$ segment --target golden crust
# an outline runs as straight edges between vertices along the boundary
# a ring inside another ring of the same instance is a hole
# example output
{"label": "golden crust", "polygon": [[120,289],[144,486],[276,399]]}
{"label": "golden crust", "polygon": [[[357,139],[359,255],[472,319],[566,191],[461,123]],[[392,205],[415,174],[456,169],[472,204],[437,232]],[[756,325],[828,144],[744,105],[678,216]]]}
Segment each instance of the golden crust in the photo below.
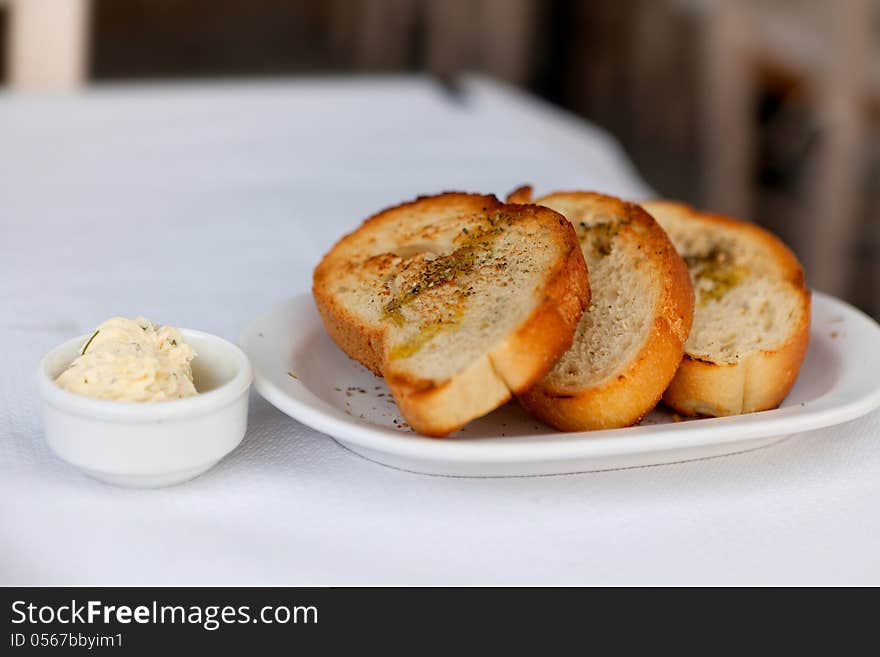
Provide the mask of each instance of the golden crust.
{"label": "golden crust", "polygon": [[[661,290],[653,312],[654,320],[649,336],[633,359],[615,376],[598,385],[587,388],[575,394],[555,390],[549,382],[541,381],[518,397],[523,406],[541,420],[561,430],[570,431],[616,428],[635,424],[656,405],[676,371],[683,355],[683,345],[688,336],[693,316],[694,296],[686,265],[677,253],[661,227],[637,205],[622,202],[615,198],[587,192],[566,192],[550,195],[555,198],[562,196],[575,200],[599,201],[629,214],[631,232],[638,225],[638,237],[645,246],[644,250],[656,269]],[[521,189],[516,192],[522,199]]]}
{"label": "golden crust", "polygon": [[786,397],[795,381],[806,353],[810,331],[811,299],[800,263],[791,251],[773,234],[753,224],[717,214],[699,212],[687,205],[669,201],[653,201],[645,204],[649,211],[653,208],[676,212],[681,217],[730,230],[735,230],[745,238],[759,242],[769,250],[778,269],[780,278],[788,282],[801,297],[802,309],[801,321],[784,344],[773,350],[762,350],[749,353],[736,364],[716,363],[686,354],[674,378],[663,396],[663,402],[684,416],[725,416],[767,410],[777,407]]}
{"label": "golden crust", "polygon": [[509,193],[506,198],[506,203],[515,203],[524,204],[531,203],[533,188],[529,185],[521,185]]}
{"label": "golden crust", "polygon": [[340,240],[315,269],[312,294],[328,333],[346,354],[362,363],[378,375],[390,374],[386,354],[386,326],[367,326],[335,298],[327,283],[333,268],[343,266],[346,260],[345,247],[366,227],[381,221],[396,221],[395,213],[401,209],[429,212],[442,209],[448,203],[460,204],[474,211],[505,211],[518,216],[524,221],[544,221],[565,246],[556,264],[548,271],[542,301],[526,321],[500,345],[471,364],[466,370],[443,382],[415,379],[394,372],[386,381],[404,417],[418,433],[438,437],[449,434],[473,419],[489,412],[509,400],[513,392],[520,391],[544,375],[570,345],[579,319],[589,299],[589,286],[586,267],[573,229],[567,220],[547,208],[504,205],[494,197],[459,193],[447,193],[431,197],[424,197],[383,211],[366,220],[360,228]]}

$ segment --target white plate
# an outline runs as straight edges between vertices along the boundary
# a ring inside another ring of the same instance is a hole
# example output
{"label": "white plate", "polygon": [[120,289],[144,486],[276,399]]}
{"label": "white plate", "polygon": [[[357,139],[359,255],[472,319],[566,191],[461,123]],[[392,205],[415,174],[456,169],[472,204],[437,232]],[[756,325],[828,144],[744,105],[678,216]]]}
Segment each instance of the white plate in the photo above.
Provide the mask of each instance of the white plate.
{"label": "white plate", "polygon": [[739,452],[771,444],[793,434],[845,422],[880,407],[880,326],[858,310],[830,296],[814,292],[811,340],[806,360],[793,390],[780,409],[726,418],[709,418],[675,422],[671,414],[660,406],[637,427],[577,433],[559,433],[528,416],[515,402],[471,423],[448,439],[425,438],[408,430],[383,381],[346,356],[326,335],[310,295],[300,295],[273,308],[247,328],[239,342],[252,361],[256,388],[265,399],[296,420],[330,436],[353,451],[369,459],[398,468],[422,473],[465,476],[503,476],[569,473],[668,463]]}

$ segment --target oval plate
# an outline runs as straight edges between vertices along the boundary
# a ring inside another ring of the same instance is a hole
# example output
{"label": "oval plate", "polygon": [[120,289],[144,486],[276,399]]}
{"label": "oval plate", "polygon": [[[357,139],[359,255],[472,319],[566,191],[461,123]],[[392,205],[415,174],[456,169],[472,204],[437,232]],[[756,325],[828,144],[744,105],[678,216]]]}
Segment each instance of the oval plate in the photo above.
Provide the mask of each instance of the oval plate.
{"label": "oval plate", "polygon": [[257,391],[271,404],[300,422],[330,436],[349,449],[369,459],[393,467],[428,474],[464,476],[521,476],[572,473],[677,462],[750,450],[776,442],[793,434],[845,422],[880,407],[880,325],[856,309],[830,296],[814,292],[811,340],[806,359],[792,392],[779,409],[740,416],[679,421],[660,405],[636,427],[577,433],[560,433],[535,420],[513,401],[444,439],[426,438],[412,432],[399,413],[383,381],[340,351],[325,332],[310,295],[302,294],[278,305],[252,323],[244,332],[239,343],[252,361]]}

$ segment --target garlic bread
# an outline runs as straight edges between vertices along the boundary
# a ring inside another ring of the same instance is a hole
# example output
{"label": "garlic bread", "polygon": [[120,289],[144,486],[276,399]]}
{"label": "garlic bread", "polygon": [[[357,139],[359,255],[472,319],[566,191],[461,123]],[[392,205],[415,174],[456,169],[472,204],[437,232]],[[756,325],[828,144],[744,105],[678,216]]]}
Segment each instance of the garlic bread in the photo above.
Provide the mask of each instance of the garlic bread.
{"label": "garlic bread", "polygon": [[682,415],[724,416],[776,408],[789,392],[797,376],[808,346],[810,323],[810,292],[806,286],[802,267],[793,254],[778,238],[756,225],[715,214],[699,212],[686,205],[668,201],[652,201],[641,204],[663,227],[688,265],[696,297],[694,324],[685,347],[685,358],[664,396],[664,402]]}
{"label": "garlic bread", "polygon": [[[693,293],[686,266],[659,225],[640,206],[592,192],[559,192],[534,201],[566,216],[575,228],[590,274],[592,300],[579,323],[573,345],[544,377],[518,397],[523,406],[539,418],[559,429],[570,431],[616,428],[635,424],[657,404],[680,363],[693,316]],[[527,188],[520,188],[509,198],[525,202],[531,192]]]}
{"label": "garlic bread", "polygon": [[419,199],[379,212],[337,243],[314,270],[313,295],[329,336],[350,356],[385,378],[404,418],[420,433],[440,437],[493,410],[543,376],[572,342],[576,326],[590,297],[587,271],[572,225],[556,212],[539,206],[504,204],[493,196],[459,193],[446,193]]}

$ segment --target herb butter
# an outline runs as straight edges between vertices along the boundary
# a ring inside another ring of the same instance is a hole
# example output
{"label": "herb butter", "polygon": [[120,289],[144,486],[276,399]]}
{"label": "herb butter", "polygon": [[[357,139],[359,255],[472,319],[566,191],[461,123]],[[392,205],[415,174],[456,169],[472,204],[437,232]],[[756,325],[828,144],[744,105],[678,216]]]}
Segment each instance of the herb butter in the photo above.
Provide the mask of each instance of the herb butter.
{"label": "herb butter", "polygon": [[190,363],[196,354],[192,347],[184,341],[179,329],[169,326],[158,326],[142,317],[131,319],[116,317],[103,322],[80,349],[80,355],[55,379],[58,385],[68,391],[100,399],[125,401],[150,402],[181,398],[197,395]]}

